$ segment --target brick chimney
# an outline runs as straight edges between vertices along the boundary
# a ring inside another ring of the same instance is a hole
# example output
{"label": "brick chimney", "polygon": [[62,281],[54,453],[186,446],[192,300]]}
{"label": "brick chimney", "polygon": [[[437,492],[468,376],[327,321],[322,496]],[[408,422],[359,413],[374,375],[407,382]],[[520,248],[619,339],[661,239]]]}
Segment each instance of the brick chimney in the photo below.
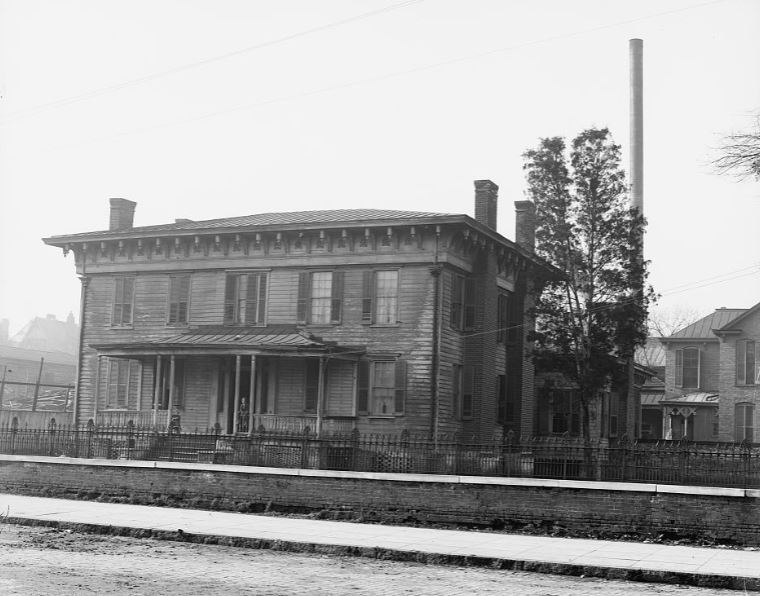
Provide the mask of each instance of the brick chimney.
{"label": "brick chimney", "polygon": [[515,208],[516,221],[515,242],[530,252],[534,252],[535,246],[535,234],[536,224],[535,205],[532,201],[524,200],[514,202]]}
{"label": "brick chimney", "polygon": [[490,180],[474,180],[475,192],[475,220],[496,231],[497,227],[497,214],[498,186]]}
{"label": "brick chimney", "polygon": [[120,198],[110,198],[110,211],[109,230],[113,231],[118,230],[125,230],[133,228],[134,213],[136,205],[136,202]]}

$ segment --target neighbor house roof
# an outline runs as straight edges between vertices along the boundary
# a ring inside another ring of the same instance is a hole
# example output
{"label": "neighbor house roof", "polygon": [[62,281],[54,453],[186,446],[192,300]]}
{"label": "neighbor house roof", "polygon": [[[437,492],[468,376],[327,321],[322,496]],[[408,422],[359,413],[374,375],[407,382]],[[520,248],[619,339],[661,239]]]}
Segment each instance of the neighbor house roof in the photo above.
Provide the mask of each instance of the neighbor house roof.
{"label": "neighbor house roof", "polygon": [[719,308],[712,313],[706,316],[692,324],[674,333],[668,337],[660,338],[664,340],[691,339],[717,339],[712,330],[723,327],[747,311],[747,309],[737,309]]}

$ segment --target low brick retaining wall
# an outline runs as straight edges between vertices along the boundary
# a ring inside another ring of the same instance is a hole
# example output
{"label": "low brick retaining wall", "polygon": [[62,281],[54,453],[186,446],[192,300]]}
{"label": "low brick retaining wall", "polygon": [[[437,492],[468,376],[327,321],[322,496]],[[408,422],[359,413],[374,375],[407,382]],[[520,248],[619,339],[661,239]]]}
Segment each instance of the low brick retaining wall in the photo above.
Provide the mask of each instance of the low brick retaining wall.
{"label": "low brick retaining wall", "polygon": [[129,503],[256,512],[269,511],[315,513],[325,517],[389,523],[438,523],[514,529],[531,526],[561,533],[591,532],[602,537],[629,534],[705,539],[745,545],[760,545],[760,490],[535,479],[349,472],[139,461],[99,460],[0,455],[0,492],[67,498],[80,498]]}

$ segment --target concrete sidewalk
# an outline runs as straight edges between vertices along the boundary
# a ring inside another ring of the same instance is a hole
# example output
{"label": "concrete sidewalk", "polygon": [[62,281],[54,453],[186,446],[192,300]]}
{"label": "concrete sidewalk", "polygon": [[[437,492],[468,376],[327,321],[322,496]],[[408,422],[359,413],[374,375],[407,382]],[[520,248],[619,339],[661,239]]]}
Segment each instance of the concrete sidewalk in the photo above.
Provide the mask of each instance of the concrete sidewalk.
{"label": "concrete sidewalk", "polygon": [[236,546],[371,557],[440,564],[471,565],[508,569],[653,582],[662,582],[752,590],[760,590],[760,551],[736,550],[630,542],[529,536],[486,532],[428,529],[195,510],[20,496],[0,493],[0,515],[9,523],[50,525],[94,532],[199,542],[230,544]]}

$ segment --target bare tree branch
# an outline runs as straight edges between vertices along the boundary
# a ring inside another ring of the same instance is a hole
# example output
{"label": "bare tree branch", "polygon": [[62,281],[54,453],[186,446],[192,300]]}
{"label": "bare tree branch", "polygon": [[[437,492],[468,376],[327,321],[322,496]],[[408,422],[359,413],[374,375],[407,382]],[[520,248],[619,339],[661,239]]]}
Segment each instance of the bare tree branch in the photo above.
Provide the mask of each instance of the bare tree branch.
{"label": "bare tree branch", "polygon": [[718,149],[720,155],[711,163],[719,174],[730,174],[742,179],[753,177],[760,180],[760,115],[755,117],[754,129],[749,132],[736,132],[724,137],[723,143]]}

